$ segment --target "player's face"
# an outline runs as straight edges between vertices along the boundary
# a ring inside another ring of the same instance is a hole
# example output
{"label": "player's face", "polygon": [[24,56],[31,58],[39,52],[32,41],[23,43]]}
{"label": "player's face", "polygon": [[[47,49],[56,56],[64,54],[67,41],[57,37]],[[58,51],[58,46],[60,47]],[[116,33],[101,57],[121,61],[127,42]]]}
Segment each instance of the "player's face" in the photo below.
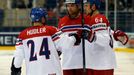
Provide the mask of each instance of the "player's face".
{"label": "player's face", "polygon": [[78,6],[76,4],[72,3],[68,3],[66,6],[67,8],[67,12],[68,10],[69,15],[74,15],[78,14],[79,10]]}
{"label": "player's face", "polygon": [[84,11],[86,15],[90,14],[91,12],[91,10],[90,3],[85,3],[84,6]]}

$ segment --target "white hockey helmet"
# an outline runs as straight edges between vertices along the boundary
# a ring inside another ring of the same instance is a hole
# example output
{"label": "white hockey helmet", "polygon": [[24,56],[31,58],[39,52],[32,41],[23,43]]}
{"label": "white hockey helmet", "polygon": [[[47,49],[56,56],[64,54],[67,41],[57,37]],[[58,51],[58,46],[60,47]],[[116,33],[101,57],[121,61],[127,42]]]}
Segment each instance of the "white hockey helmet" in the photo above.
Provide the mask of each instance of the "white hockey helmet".
{"label": "white hockey helmet", "polygon": [[66,0],[65,3],[66,4],[71,3],[80,4],[80,1],[82,0]]}
{"label": "white hockey helmet", "polygon": [[83,0],[83,3],[87,3],[89,1],[87,0]]}

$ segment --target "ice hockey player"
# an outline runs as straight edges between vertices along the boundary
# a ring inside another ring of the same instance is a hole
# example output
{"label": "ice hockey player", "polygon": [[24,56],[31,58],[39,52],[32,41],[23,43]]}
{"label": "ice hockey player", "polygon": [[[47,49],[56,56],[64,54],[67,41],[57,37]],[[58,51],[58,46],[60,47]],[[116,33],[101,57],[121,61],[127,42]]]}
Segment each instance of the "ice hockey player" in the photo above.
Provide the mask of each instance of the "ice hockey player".
{"label": "ice hockey player", "polygon": [[[113,45],[113,40],[115,39],[117,41],[121,41],[121,43],[125,45],[127,43],[128,39],[127,35],[123,32],[120,30],[112,31],[110,27],[110,24],[108,20],[104,15],[100,13],[99,9],[101,4],[101,0],[84,0],[84,5],[85,13],[88,17],[88,15],[92,18],[89,21],[91,22],[89,23],[92,30],[94,30],[96,34],[96,41],[92,43],[91,44],[90,46],[86,46],[88,50],[87,50],[89,54],[89,62],[87,59],[87,63],[89,63],[88,70],[89,70],[87,75],[114,75],[114,69],[116,65],[115,52],[114,54]],[[120,39],[123,37],[125,39]]]}
{"label": "ice hockey player", "polygon": [[30,15],[30,16],[33,26],[27,28],[20,33],[17,40],[16,45],[16,50],[13,57],[11,68],[11,75],[21,75],[21,68],[23,60],[24,59],[25,59],[26,69],[26,75],[62,75],[62,71],[58,54],[53,39],[54,41],[54,36],[57,31],[57,29],[55,27],[51,26],[47,26],[46,23],[46,19],[47,11],[45,9],[41,8],[32,8]]}

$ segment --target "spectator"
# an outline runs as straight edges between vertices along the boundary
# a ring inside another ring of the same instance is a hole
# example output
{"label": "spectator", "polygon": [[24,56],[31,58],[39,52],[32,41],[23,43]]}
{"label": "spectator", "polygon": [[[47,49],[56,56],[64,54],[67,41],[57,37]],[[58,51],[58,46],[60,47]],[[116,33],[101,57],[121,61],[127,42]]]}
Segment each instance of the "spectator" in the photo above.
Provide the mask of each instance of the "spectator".
{"label": "spectator", "polygon": [[99,0],[101,1],[100,10],[101,11],[105,11],[106,6],[105,2],[106,4],[105,0]]}
{"label": "spectator", "polygon": [[117,0],[117,9],[122,10],[124,10],[126,8],[125,1],[123,0]]}
{"label": "spectator", "polygon": [[29,7],[27,8],[32,8],[33,6],[33,0],[29,0],[29,2],[27,6]]}
{"label": "spectator", "polygon": [[66,12],[66,6],[64,4],[64,0],[59,0],[58,4],[59,2],[58,7],[58,13],[60,18],[63,18],[61,17],[65,16]]}
{"label": "spectator", "polygon": [[128,11],[132,11],[132,0],[127,0],[127,7]]}
{"label": "spectator", "polygon": [[48,10],[53,9],[55,8],[57,4],[55,3],[57,3],[56,0],[45,0],[46,4],[45,2],[44,7],[46,6]]}
{"label": "spectator", "polygon": [[21,9],[26,8],[26,6],[24,0],[13,0],[12,3],[12,8],[20,8]]}
{"label": "spectator", "polygon": [[110,10],[114,10],[114,0],[109,0],[108,9]]}
{"label": "spectator", "polygon": [[0,9],[0,25],[3,25],[4,15],[4,10],[2,9]]}

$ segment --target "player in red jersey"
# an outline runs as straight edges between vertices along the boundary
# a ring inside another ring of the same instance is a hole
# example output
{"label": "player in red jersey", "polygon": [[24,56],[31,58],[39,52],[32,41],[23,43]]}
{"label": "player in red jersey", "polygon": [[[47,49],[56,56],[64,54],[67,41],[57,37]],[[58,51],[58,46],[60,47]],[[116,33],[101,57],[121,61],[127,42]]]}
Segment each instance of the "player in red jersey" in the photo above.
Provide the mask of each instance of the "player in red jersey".
{"label": "player in red jersey", "polygon": [[26,69],[26,75],[62,75],[62,71],[58,54],[53,40],[55,40],[55,34],[57,31],[57,29],[56,28],[52,26],[48,26],[44,23],[46,23],[46,19],[47,11],[42,8],[32,8],[30,15],[30,16],[33,26],[29,27],[24,30],[19,34],[16,44],[16,51],[15,51],[12,63],[11,70],[11,75],[21,75],[21,67],[23,59],[25,59]]}
{"label": "player in red jersey", "polygon": [[[80,38],[81,34],[81,30],[85,30],[90,31],[89,21],[87,21],[91,18],[90,17],[86,17],[84,14],[84,27],[82,27],[82,15],[80,10],[81,10],[80,4],[80,0],[66,0],[65,4],[66,4],[67,11],[67,15],[60,19],[58,26],[59,30],[60,30],[65,34],[72,35],[72,33],[77,34],[77,33],[80,35],[76,36],[75,35],[76,39],[75,45],[72,46],[74,47],[65,48],[67,49],[62,49],[62,53],[63,57],[62,62],[62,66],[64,75],[83,75],[83,64],[82,60],[83,62],[82,47],[82,43],[80,42],[81,40]],[[90,44],[89,41],[92,42],[92,38],[90,38],[87,40],[86,38],[85,42],[86,46],[85,44],[86,47],[88,43],[88,45]],[[89,36],[93,36],[91,35],[95,33],[92,32],[88,32],[92,34]],[[88,57],[88,54],[86,54],[87,56],[85,57]]]}
{"label": "player in red jersey", "polygon": [[[101,0],[84,0],[85,6],[84,8],[85,9],[85,13],[87,17],[92,17],[99,14],[99,15],[102,15],[104,21],[104,19],[108,26],[110,26],[108,19],[103,14],[100,14],[100,12],[99,12],[100,2]],[[127,44],[128,41],[128,36],[126,35],[127,34],[120,30],[115,30],[115,31],[112,31],[113,36],[116,41],[120,41],[123,45]],[[93,3],[93,1],[99,4],[97,4],[97,8],[94,6],[92,7],[93,4],[90,4],[89,1],[91,1],[91,3]],[[96,19],[96,21],[98,21],[99,22],[100,21],[101,23],[102,19],[100,18],[100,19]],[[96,9],[98,9],[96,10]],[[98,2],[97,1],[98,1]]]}
{"label": "player in red jersey", "polygon": [[[85,9],[85,13],[91,17],[92,18],[88,21],[90,21],[90,25],[93,30],[95,31],[96,35],[96,41],[92,43],[88,49],[89,51],[89,61],[90,65],[88,69],[89,70],[91,71],[87,71],[88,73],[88,75],[114,75],[114,69],[116,65],[115,54],[113,48],[113,39],[116,39],[117,41],[121,41],[122,44],[126,44],[128,40],[128,39],[127,35],[123,32],[119,30],[112,32],[111,27],[110,29],[110,24],[107,18],[102,14],[101,15],[99,11],[100,5],[100,0],[85,0],[84,9]],[[123,37],[123,39],[120,38]]]}

